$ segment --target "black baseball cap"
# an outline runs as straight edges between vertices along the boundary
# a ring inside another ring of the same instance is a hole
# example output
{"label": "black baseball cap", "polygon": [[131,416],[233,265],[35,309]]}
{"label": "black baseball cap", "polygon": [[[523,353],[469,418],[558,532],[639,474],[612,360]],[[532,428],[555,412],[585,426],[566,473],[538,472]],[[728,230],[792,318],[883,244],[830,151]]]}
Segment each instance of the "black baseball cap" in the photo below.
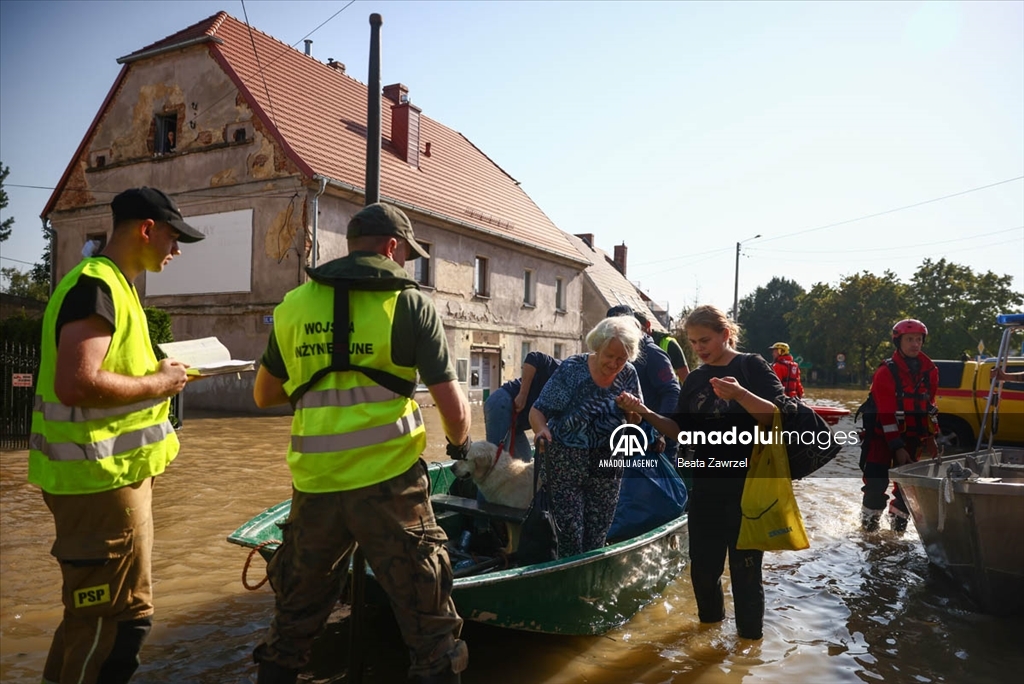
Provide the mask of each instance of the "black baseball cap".
{"label": "black baseball cap", "polygon": [[390,236],[401,237],[407,241],[412,250],[407,259],[425,258],[429,259],[429,254],[415,239],[411,223],[406,214],[396,207],[380,203],[375,203],[366,206],[354,215],[348,224],[347,231],[347,238],[354,238],[373,235],[378,236]]}
{"label": "black baseball cap", "polygon": [[178,242],[193,243],[204,239],[206,235],[184,221],[182,214],[172,199],[162,191],[148,187],[128,189],[116,196],[111,203],[115,224],[123,220],[136,219],[148,219],[167,223],[179,232]]}

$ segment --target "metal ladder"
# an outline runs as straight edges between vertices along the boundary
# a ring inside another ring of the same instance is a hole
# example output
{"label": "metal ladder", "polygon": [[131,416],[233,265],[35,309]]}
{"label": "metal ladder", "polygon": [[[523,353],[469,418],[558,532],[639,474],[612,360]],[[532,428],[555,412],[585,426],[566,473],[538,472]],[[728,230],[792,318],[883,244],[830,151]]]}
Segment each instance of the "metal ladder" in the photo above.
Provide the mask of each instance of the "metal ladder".
{"label": "metal ladder", "polygon": [[995,434],[998,430],[999,420],[999,402],[1003,381],[997,381],[997,370],[1006,370],[1010,354],[1009,349],[1010,338],[1015,331],[1024,330],[1024,313],[1017,314],[1002,314],[997,316],[997,323],[1004,327],[999,349],[991,375],[990,390],[986,402],[985,410],[980,423],[975,451],[981,451],[986,425],[991,411],[992,418],[992,428],[989,434],[986,449],[991,450]]}

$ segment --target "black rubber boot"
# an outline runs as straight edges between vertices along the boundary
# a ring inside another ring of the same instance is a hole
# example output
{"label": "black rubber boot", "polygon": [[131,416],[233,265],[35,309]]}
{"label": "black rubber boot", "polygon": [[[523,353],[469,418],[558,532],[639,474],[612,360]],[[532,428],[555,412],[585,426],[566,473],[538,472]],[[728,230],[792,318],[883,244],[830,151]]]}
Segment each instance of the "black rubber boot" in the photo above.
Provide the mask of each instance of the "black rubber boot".
{"label": "black rubber boot", "polygon": [[891,531],[897,534],[903,534],[906,532],[908,524],[908,518],[903,516],[897,515],[890,513],[888,517]]}
{"label": "black rubber boot", "polygon": [[289,669],[272,662],[266,661],[260,661],[257,677],[257,684],[296,684],[299,672],[297,669]]}

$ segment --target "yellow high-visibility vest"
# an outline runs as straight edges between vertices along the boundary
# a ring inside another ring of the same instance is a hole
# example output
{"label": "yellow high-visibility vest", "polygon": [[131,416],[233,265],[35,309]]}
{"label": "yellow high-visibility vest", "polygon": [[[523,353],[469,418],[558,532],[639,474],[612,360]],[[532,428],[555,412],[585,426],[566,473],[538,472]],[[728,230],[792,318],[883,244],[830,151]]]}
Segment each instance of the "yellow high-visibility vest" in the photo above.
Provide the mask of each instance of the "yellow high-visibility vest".
{"label": "yellow high-visibility vest", "polygon": [[114,303],[115,325],[110,346],[101,366],[103,370],[123,375],[141,377],[156,371],[158,363],[151,345],[146,316],[136,292],[117,267],[105,258],[89,258],[84,260],[61,281],[50,300],[44,315],[42,333],[41,360],[31,427],[28,480],[51,494],[85,494],[112,490],[161,474],[178,453],[180,443],[169,421],[169,400],[165,398],[144,400],[127,405],[107,408],[86,408],[66,406],[57,398],[54,387],[57,354],[56,325],[61,306],[67,294],[83,275],[102,280],[109,286]]}
{"label": "yellow high-visibility vest", "polygon": [[[332,371],[308,388],[293,403],[295,409],[287,458],[295,488],[301,492],[318,493],[350,490],[382,482],[403,473],[415,463],[426,446],[425,426],[418,406],[412,398],[382,386],[358,370]],[[312,280],[290,292],[274,312],[274,333],[289,377],[282,386],[291,399],[319,371],[331,365],[335,334],[333,317],[335,288]],[[395,311],[400,291],[362,291],[349,289],[350,333],[337,338],[349,340],[350,364],[388,373],[410,384],[416,383],[416,369],[393,364],[391,338]]]}

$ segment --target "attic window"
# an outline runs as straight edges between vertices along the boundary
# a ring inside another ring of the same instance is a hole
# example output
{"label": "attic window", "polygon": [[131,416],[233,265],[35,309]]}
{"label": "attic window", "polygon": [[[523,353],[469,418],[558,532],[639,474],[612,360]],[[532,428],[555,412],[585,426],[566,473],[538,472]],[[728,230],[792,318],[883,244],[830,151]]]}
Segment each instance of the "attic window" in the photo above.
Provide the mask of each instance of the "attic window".
{"label": "attic window", "polygon": [[89,159],[89,167],[92,169],[99,169],[105,167],[109,161],[113,161],[110,148],[104,148],[91,151]]}
{"label": "attic window", "polygon": [[225,128],[225,141],[232,143],[244,143],[253,139],[251,127],[251,123],[247,122],[230,124]]}
{"label": "attic window", "polygon": [[157,154],[168,154],[174,152],[176,148],[177,118],[177,113],[155,116],[155,136],[154,149]]}

